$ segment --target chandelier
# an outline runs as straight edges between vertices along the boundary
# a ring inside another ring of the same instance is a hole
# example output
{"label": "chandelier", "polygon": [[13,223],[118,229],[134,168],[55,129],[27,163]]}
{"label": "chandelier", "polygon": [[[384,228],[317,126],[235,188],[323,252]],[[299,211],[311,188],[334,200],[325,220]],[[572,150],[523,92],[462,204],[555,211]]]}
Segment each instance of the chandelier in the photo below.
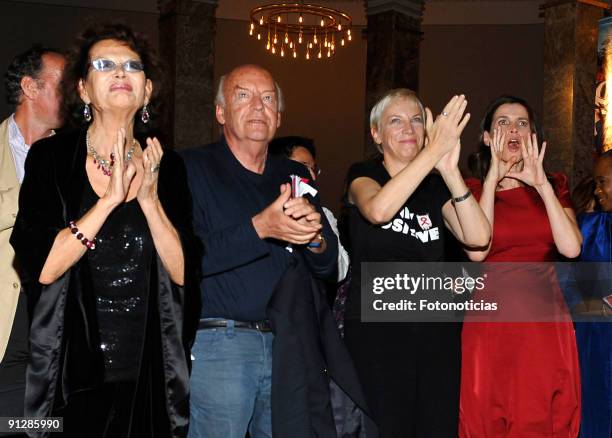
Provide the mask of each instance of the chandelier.
{"label": "chandelier", "polygon": [[274,55],[291,58],[303,57],[308,60],[312,58],[330,58],[334,55],[338,45],[343,46],[352,39],[350,27],[352,23],[351,17],[346,13],[330,8],[317,5],[298,3],[283,3],[259,6],[251,10],[250,17],[249,35],[256,37],[258,41],[265,41],[267,51]]}

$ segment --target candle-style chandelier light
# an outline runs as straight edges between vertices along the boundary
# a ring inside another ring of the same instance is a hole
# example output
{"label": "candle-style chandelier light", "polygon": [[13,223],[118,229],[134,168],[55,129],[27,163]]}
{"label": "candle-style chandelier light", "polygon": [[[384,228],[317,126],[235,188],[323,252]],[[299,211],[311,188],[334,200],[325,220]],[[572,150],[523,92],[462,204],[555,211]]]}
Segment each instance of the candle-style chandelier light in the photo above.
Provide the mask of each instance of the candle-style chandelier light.
{"label": "candle-style chandelier light", "polygon": [[302,57],[308,60],[312,58],[320,59],[333,57],[338,46],[344,46],[352,40],[351,29],[352,19],[348,14],[334,9],[318,5],[299,3],[283,3],[258,6],[250,11],[250,16],[249,35],[250,35],[265,43],[266,50],[273,55],[290,58]]}

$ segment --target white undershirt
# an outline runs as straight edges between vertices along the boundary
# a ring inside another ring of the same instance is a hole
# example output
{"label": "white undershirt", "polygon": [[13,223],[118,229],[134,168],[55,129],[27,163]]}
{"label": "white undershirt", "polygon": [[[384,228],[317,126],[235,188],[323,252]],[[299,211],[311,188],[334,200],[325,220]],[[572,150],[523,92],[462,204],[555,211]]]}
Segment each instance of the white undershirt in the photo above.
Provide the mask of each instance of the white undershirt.
{"label": "white undershirt", "polygon": [[20,184],[22,183],[24,176],[24,168],[25,162],[29,149],[29,145],[25,144],[25,140],[14,119],[14,113],[9,118],[9,127],[8,138],[15,166],[17,177]]}
{"label": "white undershirt", "polygon": [[340,242],[338,226],[337,225],[337,221],[335,217],[331,211],[325,207],[321,207],[330,225],[338,240],[338,276],[337,281],[339,282],[345,279],[347,275],[350,263],[349,256],[347,252],[341,244]]}

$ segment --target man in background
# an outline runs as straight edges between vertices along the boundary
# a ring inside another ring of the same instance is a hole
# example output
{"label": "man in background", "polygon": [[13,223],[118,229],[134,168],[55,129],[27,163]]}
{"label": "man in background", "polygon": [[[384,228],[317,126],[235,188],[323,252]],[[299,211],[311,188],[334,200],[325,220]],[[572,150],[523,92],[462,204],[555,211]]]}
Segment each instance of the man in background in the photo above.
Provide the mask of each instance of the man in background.
{"label": "man in background", "polygon": [[53,130],[62,126],[60,83],[65,62],[64,56],[55,50],[36,45],[13,59],[5,75],[5,85],[8,104],[14,106],[14,113],[0,124],[0,417],[23,416],[23,405],[25,386],[25,376],[28,354],[28,331],[29,323],[25,293],[21,289],[18,268],[15,264],[13,249],[8,242],[17,213],[19,189],[24,176],[24,165],[30,146],[38,140],[53,134]]}

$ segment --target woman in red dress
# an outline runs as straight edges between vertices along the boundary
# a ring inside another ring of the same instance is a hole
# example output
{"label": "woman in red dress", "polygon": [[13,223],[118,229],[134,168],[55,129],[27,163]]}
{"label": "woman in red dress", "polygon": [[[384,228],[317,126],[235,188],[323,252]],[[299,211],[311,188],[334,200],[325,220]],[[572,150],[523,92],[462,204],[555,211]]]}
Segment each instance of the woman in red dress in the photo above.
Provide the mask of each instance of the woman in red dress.
{"label": "woman in red dress", "polygon": [[[511,297],[510,307],[525,304],[526,312],[534,302],[557,302],[565,317],[555,322],[529,321],[524,314],[522,322],[469,322],[470,316],[466,317],[462,337],[462,374],[460,408],[460,437],[469,438],[477,437],[556,438],[577,437],[580,423],[580,386],[578,361],[574,329],[552,270],[543,275],[533,274],[533,265],[521,265],[519,279],[530,281],[531,287],[504,286],[503,291],[498,287],[490,287],[490,292]],[[481,180],[469,180],[469,184],[491,224],[493,232],[488,248],[468,253],[471,260],[493,262],[554,262],[560,254],[570,259],[578,256],[582,240],[571,205],[566,178],[563,174],[546,175],[543,168],[546,142],[539,149],[536,123],[531,109],[525,100],[503,95],[491,104],[481,125],[483,146],[479,156],[487,155],[480,163]]]}

